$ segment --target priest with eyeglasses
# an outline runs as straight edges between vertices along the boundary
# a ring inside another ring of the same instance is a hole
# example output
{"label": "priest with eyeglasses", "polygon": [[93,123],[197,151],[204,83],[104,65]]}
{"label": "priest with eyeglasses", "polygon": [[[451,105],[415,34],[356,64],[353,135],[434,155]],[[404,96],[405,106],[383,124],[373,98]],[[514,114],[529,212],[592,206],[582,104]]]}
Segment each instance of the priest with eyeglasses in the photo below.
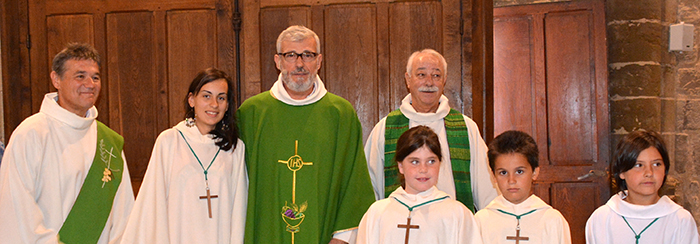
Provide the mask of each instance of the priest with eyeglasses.
{"label": "priest with eyeglasses", "polygon": [[327,91],[317,72],[321,66],[322,58],[319,37],[311,30],[302,26],[291,26],[282,32],[277,39],[277,53],[274,57],[277,68],[281,71],[278,79],[270,89],[246,100],[239,109],[238,113],[242,139],[246,145],[246,160],[249,177],[249,192],[245,239],[245,243],[350,243],[363,214],[374,201],[373,193],[363,150],[361,124],[354,109],[348,101]]}

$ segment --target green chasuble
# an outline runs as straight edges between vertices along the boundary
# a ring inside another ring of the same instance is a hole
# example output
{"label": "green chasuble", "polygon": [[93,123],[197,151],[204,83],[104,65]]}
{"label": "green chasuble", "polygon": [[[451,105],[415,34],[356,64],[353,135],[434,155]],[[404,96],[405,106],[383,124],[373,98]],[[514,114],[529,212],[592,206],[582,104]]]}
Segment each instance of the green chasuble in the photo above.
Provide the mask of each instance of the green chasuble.
{"label": "green chasuble", "polygon": [[246,159],[249,181],[248,204],[245,237],[245,243],[295,243],[299,244],[316,243],[328,243],[335,232],[346,231],[357,227],[363,215],[375,199],[363,150],[361,125],[354,110],[348,101],[329,92],[320,100],[312,104],[301,106],[291,106],[274,98],[267,91],[246,100],[237,111],[242,138],[246,146]]}

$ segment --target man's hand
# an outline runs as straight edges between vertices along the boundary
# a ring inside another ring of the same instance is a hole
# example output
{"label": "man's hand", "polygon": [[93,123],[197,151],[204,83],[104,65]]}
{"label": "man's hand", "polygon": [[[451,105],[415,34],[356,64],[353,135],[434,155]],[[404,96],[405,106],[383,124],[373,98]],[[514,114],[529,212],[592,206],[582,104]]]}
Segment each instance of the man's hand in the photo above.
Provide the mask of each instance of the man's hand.
{"label": "man's hand", "polygon": [[348,244],[347,242],[337,239],[333,238],[335,239],[333,239],[328,243],[331,244]]}

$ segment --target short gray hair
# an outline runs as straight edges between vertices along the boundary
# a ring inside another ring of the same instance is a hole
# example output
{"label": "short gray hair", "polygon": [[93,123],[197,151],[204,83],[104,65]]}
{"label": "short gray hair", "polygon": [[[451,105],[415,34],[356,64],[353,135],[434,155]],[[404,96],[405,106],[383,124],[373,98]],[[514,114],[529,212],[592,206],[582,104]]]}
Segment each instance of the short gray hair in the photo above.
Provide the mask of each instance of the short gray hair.
{"label": "short gray hair", "polygon": [[443,65],[443,68],[442,73],[443,77],[446,77],[447,73],[447,64],[445,59],[441,54],[436,51],[432,49],[422,49],[424,50],[417,51],[411,54],[412,55],[408,58],[408,62],[406,68],[406,72],[410,77],[411,75],[413,61],[417,55],[425,53],[433,55],[438,58]]}
{"label": "short gray hair", "polygon": [[289,27],[280,33],[277,39],[276,45],[277,53],[282,53],[281,47],[281,43],[284,41],[300,42],[309,38],[313,37],[316,42],[316,53],[321,53],[321,47],[320,40],[317,34],[305,26],[295,25]]}

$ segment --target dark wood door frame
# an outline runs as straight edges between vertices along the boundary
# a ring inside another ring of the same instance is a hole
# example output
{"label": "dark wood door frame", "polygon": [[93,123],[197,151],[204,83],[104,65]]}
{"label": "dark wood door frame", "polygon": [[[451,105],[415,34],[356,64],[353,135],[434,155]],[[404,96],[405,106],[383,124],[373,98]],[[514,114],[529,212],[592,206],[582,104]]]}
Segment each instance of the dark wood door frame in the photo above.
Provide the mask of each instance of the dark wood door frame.
{"label": "dark wood door frame", "polygon": [[[481,135],[488,144],[494,137],[494,98],[493,94],[494,88],[493,84],[494,80],[493,65],[493,0],[472,1],[472,25],[464,24],[462,28],[473,28],[474,32],[471,62],[472,62],[472,100],[472,118],[477,124],[480,129]],[[463,15],[468,17],[470,13],[463,8]],[[468,98],[466,95],[462,97]]]}
{"label": "dark wood door frame", "polygon": [[0,32],[1,54],[2,76],[4,120],[4,144],[9,140],[10,135],[19,123],[34,112],[31,101],[21,100],[31,97],[30,74],[29,66],[28,33],[28,0],[18,0],[16,1],[3,1],[0,5]]}

